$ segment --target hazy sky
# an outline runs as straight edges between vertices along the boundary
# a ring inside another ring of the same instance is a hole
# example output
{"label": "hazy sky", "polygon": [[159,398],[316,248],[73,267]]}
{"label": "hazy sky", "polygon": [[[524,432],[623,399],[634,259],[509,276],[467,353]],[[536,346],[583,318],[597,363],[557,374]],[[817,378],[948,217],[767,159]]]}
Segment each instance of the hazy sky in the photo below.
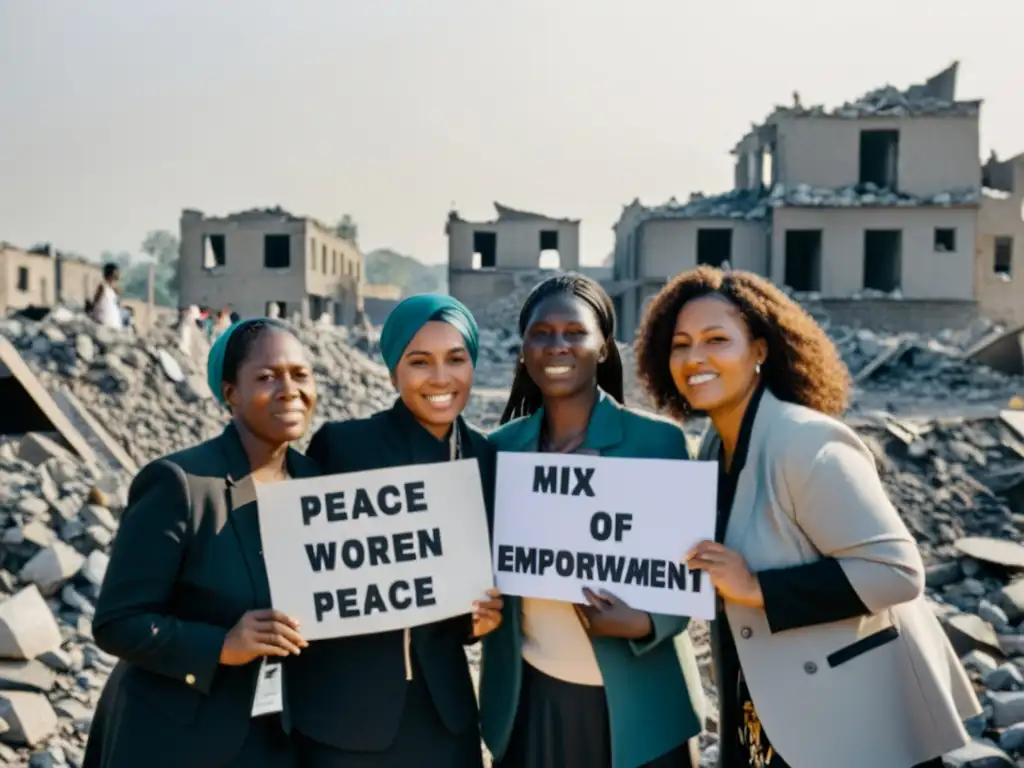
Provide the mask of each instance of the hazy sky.
{"label": "hazy sky", "polygon": [[216,214],[275,204],[331,222],[347,211],[356,218],[364,251],[385,245],[432,263],[446,259],[445,218],[452,202],[466,218],[492,218],[492,202],[581,219],[583,260],[598,263],[612,247],[611,227],[625,204],[637,196],[649,203],[726,190],[732,181],[729,150],[748,128],[798,89],[804,103],[837,104],[887,82],[904,88],[960,59],[959,96],[983,99],[981,154],[1024,152],[1024,78],[1019,41],[1024,22],[1023,0],[860,0],[840,3],[815,0],[266,0],[0,0],[0,239],[26,246],[41,240],[95,257],[103,249],[135,251],[147,229],[177,229],[180,210],[188,206]]}

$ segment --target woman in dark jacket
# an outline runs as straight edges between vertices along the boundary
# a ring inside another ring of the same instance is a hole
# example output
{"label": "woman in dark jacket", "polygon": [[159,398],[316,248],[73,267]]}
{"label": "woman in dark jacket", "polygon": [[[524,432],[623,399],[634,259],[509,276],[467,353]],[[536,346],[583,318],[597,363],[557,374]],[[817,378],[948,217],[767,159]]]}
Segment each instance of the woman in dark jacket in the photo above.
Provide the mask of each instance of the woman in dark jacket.
{"label": "woman in dark jacket", "polygon": [[110,679],[87,748],[86,764],[110,768],[293,768],[298,763],[289,737],[290,713],[283,691],[273,712],[253,717],[258,678],[279,672],[286,692],[292,664],[306,644],[295,621],[270,608],[270,592],[263,561],[254,485],[317,475],[316,466],[288,446],[305,433],[317,401],[316,386],[305,348],[285,326],[262,318],[238,323],[222,335],[211,350],[208,365],[210,388],[231,413],[231,421],[219,437],[148,464],[134,479],[99,598],[93,628],[98,647],[122,659]]}
{"label": "woman in dark jacket", "polygon": [[[304,768],[419,768],[426,765],[448,768],[478,768],[482,764],[476,699],[463,646],[498,626],[502,601],[492,589],[471,614],[400,631],[314,642],[301,660],[301,673],[292,678],[299,748]],[[328,473],[350,472],[461,459],[477,459],[488,511],[493,490],[494,454],[483,435],[469,426],[460,415],[469,397],[478,348],[478,331],[472,315],[461,303],[447,296],[421,295],[406,299],[389,314],[380,339],[381,350],[399,396],[392,408],[368,418],[327,424],[314,435],[307,453]]]}

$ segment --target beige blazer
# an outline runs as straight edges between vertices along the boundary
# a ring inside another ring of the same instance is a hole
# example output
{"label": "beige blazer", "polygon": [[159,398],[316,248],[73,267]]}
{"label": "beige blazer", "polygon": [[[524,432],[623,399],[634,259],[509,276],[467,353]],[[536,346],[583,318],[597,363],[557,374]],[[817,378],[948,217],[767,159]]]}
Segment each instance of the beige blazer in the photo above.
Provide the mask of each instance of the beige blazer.
{"label": "beige blazer", "polygon": [[[837,420],[807,408],[781,401],[765,390],[753,424],[746,463],[740,475],[724,544],[742,555],[753,572],[811,562],[824,555],[837,558],[854,589],[873,614],[863,617],[771,634],[764,611],[725,603],[725,614],[755,706],[771,742],[790,765],[800,768],[909,768],[969,743],[961,721],[982,712],[976,695],[935,616],[923,598],[924,568],[917,546],[884,492],[872,455],[852,429]],[[719,440],[710,428],[701,443],[700,459],[717,460]]]}

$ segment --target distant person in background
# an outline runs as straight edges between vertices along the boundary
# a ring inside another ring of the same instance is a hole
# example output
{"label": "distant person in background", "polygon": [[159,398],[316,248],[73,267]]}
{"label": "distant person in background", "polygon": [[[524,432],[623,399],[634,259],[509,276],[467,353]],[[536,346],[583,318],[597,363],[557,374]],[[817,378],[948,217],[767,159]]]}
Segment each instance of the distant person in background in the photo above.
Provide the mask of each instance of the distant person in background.
{"label": "distant person in background", "polygon": [[124,319],[120,304],[118,285],[120,277],[119,267],[113,263],[106,263],[103,268],[103,278],[92,299],[87,305],[87,313],[98,324],[107,327],[119,329],[124,328]]}
{"label": "distant person in background", "polygon": [[[232,417],[221,436],[150,463],[134,477],[96,607],[93,630],[97,646],[121,660],[108,682],[87,747],[86,764],[100,768],[296,768],[287,686],[296,656],[308,646],[295,620],[273,609],[263,557],[255,489],[260,484],[317,475],[318,467],[289,446],[304,435],[316,406],[317,394],[311,363],[304,347],[286,326],[264,319],[252,319],[233,327],[210,349],[207,383]],[[265,661],[271,677],[284,682],[279,711],[253,715],[254,699]]]}
{"label": "distant person in background", "polygon": [[705,413],[710,421],[698,458],[719,463],[718,512],[715,540],[699,543],[688,559],[689,567],[707,572],[719,595],[711,631],[720,709],[720,768],[942,768],[941,756],[971,741],[961,722],[981,712],[978,699],[945,634],[924,597],[924,567],[915,541],[888,499],[869,449],[840,418],[849,397],[849,375],[833,342],[811,316],[769,281],[752,273],[701,267],[677,276],[649,304],[637,343],[638,372],[654,402],[682,420]]}

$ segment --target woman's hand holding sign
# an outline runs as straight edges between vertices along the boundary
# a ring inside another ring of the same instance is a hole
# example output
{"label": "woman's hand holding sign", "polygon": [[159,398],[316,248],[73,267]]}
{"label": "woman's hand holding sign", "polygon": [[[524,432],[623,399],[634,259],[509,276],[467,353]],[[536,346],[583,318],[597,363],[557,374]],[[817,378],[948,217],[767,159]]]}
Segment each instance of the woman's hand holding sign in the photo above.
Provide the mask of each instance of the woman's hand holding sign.
{"label": "woman's hand holding sign", "polygon": [[490,589],[485,592],[489,599],[485,601],[478,601],[473,603],[473,636],[478,639],[500,627],[502,616],[503,600],[499,589]]}
{"label": "woman's hand holding sign", "polygon": [[713,541],[702,541],[683,559],[689,569],[704,570],[710,575],[713,585],[724,600],[752,608],[760,608],[764,606],[764,600],[757,577],[749,569],[742,556],[720,544]]}
{"label": "woman's hand holding sign", "polygon": [[602,590],[600,596],[584,586],[583,593],[588,605],[573,604],[588,634],[593,637],[614,637],[626,639],[640,639],[650,634],[652,630],[652,622],[648,613],[632,608],[607,590]]}
{"label": "woman's hand holding sign", "polygon": [[298,632],[298,622],[282,613],[271,609],[247,611],[225,637],[219,663],[229,666],[242,666],[260,657],[298,655],[308,644]]}

